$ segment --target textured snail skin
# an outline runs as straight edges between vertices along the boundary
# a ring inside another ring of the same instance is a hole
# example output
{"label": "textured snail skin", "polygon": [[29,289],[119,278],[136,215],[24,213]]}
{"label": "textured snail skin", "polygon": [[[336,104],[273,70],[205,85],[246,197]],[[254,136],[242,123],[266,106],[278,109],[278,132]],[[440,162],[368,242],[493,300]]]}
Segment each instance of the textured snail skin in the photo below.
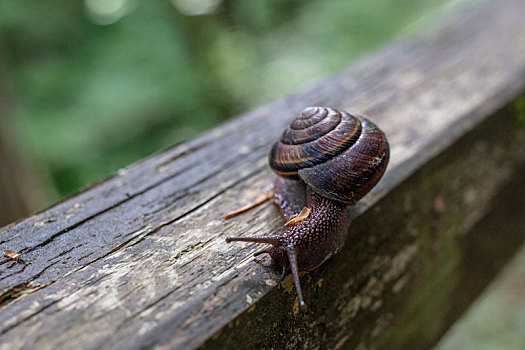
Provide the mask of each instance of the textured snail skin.
{"label": "textured snail skin", "polygon": [[285,222],[293,215],[299,213],[303,207],[310,207],[312,210],[309,216],[301,222],[287,228],[280,237],[280,244],[274,247],[268,252],[274,261],[287,272],[291,270],[286,251],[292,245],[297,253],[298,270],[302,272],[311,271],[319,266],[332,255],[338,252],[344,244],[350,223],[349,208],[347,204],[323,197],[312,191],[308,194],[305,190],[300,197],[295,189],[305,183],[300,181],[281,177],[277,177],[274,184],[274,200],[281,209],[281,214]]}
{"label": "textured snail skin", "polygon": [[332,255],[338,252],[344,244],[350,224],[349,207],[355,204],[375,186],[385,172],[389,157],[389,146],[384,134],[376,125],[364,118],[353,116],[346,112],[326,107],[308,107],[297,116],[283,133],[280,140],[274,144],[270,152],[270,166],[278,175],[273,186],[273,199],[279,208],[283,219],[286,222],[306,207],[311,209],[310,214],[288,227],[282,235],[227,238],[227,242],[238,241],[265,243],[272,245],[254,254],[268,253],[283,270],[283,277],[290,272],[293,274],[301,308],[305,306],[299,281],[299,272],[311,271],[319,266]]}

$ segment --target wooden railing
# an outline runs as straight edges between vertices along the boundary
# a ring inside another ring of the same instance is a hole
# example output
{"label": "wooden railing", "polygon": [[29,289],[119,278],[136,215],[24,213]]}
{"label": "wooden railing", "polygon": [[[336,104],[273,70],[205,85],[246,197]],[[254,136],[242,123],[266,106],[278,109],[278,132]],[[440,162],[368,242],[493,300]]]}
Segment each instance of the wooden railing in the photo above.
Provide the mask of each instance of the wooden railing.
{"label": "wooden railing", "polygon": [[[0,248],[21,252],[24,264],[5,259],[0,262],[0,349],[73,349],[206,348],[390,348],[429,348],[462,313],[524,241],[525,208],[525,121],[516,101],[525,98],[525,2],[521,0],[475,2],[423,34],[396,42],[333,77],[238,117],[200,137],[157,154],[119,171],[115,176],[40,213],[0,230]],[[271,202],[226,222],[220,216],[254,200],[274,178],[267,165],[268,148],[298,111],[309,105],[327,105],[367,115],[385,131],[391,144],[391,160],[387,173],[375,189],[356,206],[348,240],[343,250],[316,270],[301,278],[308,309],[300,312],[290,277],[279,283],[279,271],[273,268],[268,257],[253,258],[254,244],[225,244],[225,236],[252,236],[282,232],[282,221]]]}

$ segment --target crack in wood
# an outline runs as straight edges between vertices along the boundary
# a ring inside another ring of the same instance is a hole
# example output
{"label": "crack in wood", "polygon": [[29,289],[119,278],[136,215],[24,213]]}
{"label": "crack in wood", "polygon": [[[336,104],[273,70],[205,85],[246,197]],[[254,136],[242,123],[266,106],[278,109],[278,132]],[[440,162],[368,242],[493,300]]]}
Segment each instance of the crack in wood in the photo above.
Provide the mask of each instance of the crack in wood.
{"label": "crack in wood", "polygon": [[[30,294],[48,285],[49,284],[36,284],[32,282],[39,277],[48,269],[56,264],[56,262],[47,266],[43,269],[36,275],[32,278],[23,283],[14,286],[9,288],[4,292],[0,296],[0,309],[1,309],[14,302],[18,299],[25,295]],[[2,334],[1,331],[0,329],[0,334]]]}

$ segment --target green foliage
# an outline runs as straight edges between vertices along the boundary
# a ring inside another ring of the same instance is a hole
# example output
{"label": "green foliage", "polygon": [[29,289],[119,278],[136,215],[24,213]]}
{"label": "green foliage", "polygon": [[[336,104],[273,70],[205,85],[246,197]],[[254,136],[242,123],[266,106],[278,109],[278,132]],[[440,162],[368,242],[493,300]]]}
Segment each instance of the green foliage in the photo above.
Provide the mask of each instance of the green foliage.
{"label": "green foliage", "polygon": [[163,147],[191,138],[228,117],[270,100],[328,74],[332,74],[366,51],[379,46],[443,5],[442,1],[396,0],[323,1],[275,0],[222,0],[215,12],[197,16],[187,16],[177,10],[178,0],[167,1],[107,0],[107,4],[123,4],[122,17],[111,20],[97,18],[88,8],[97,0],[28,2],[13,0],[0,0],[0,51],[8,89],[12,98],[11,115],[12,127],[22,141],[29,157],[48,170],[60,195],[65,195]]}
{"label": "green foliage", "polygon": [[521,126],[525,125],[525,95],[521,95],[512,103],[510,107],[510,111],[513,117],[516,126]]}

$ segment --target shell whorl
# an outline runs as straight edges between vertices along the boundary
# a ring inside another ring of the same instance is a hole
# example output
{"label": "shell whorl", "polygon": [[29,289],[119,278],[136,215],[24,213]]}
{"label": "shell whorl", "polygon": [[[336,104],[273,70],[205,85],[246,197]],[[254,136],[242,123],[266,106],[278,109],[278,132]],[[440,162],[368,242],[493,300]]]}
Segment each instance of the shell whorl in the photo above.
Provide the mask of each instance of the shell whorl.
{"label": "shell whorl", "polygon": [[292,122],[282,135],[280,140],[274,144],[270,153],[270,167],[278,174],[284,176],[298,176],[316,192],[326,197],[353,205],[364,196],[379,180],[385,171],[389,156],[389,150],[388,143],[384,134],[375,124],[363,118],[353,116],[346,112],[326,107],[307,107]]}
{"label": "shell whorl", "polygon": [[341,112],[330,108],[318,107],[308,107],[300,113],[283,133],[279,142],[275,143],[270,153],[270,165],[273,170],[280,175],[287,176],[297,175],[298,170],[320,164],[341,153],[355,142],[361,133],[361,122],[345,112]]}

